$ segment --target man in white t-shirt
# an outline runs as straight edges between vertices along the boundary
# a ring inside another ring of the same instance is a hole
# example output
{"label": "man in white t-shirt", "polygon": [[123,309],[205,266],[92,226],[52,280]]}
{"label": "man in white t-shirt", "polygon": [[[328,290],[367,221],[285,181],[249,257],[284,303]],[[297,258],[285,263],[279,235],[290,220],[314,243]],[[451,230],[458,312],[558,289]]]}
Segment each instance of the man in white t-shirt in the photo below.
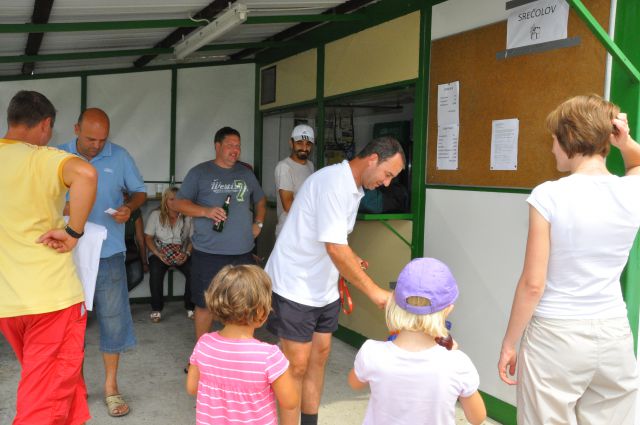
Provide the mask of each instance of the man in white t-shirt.
{"label": "man in white t-shirt", "polygon": [[308,159],[315,141],[313,128],[305,124],[299,124],[293,130],[289,142],[291,149],[290,156],[280,161],[275,168],[275,183],[277,194],[277,212],[278,222],[276,226],[275,233],[277,238],[283,226],[295,196],[305,180],[314,172],[314,164]]}
{"label": "man in white t-shirt", "polygon": [[283,352],[290,362],[290,368],[301,397],[301,409],[281,411],[281,425],[316,425],[323,386],[325,365],[330,351],[332,333],[337,330],[340,305],[337,281],[340,274],[371,299],[378,307],[383,308],[391,294],[377,285],[361,267],[361,260],[348,245],[347,237],[354,227],[359,203],[364,194],[363,188],[372,189],[382,185],[388,186],[393,178],[404,168],[405,160],[401,145],[392,137],[383,137],[370,142],[354,159],[323,168],[309,177],[300,188],[265,268],[273,282],[272,311],[266,324],[270,331],[280,337]]}

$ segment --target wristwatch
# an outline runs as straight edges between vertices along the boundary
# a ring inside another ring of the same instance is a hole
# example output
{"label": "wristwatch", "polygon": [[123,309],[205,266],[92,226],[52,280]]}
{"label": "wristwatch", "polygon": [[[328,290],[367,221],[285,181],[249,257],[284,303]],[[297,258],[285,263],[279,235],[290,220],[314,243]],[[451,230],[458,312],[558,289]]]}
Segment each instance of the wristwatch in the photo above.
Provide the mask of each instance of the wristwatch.
{"label": "wristwatch", "polygon": [[84,230],[83,232],[77,232],[74,230],[67,224],[64,229],[67,234],[76,239],[77,239],[81,238],[84,234]]}
{"label": "wristwatch", "polygon": [[254,224],[258,226],[261,230],[263,227],[263,222],[259,221],[255,220],[257,221],[254,221]]}

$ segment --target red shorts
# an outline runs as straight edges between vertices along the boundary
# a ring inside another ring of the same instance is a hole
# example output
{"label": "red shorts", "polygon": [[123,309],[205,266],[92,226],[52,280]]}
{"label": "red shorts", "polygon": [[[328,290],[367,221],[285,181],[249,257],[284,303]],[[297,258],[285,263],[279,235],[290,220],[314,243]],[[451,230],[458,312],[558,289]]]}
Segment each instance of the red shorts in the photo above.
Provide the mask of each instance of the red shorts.
{"label": "red shorts", "polygon": [[90,419],[89,411],[86,397],[87,393],[82,373],[82,366],[84,355],[84,339],[87,316],[83,303],[79,303],[62,310],[46,313],[4,318],[0,318],[0,330],[12,347],[22,367],[21,378],[18,388],[16,414],[13,424],[70,425],[82,424]]}

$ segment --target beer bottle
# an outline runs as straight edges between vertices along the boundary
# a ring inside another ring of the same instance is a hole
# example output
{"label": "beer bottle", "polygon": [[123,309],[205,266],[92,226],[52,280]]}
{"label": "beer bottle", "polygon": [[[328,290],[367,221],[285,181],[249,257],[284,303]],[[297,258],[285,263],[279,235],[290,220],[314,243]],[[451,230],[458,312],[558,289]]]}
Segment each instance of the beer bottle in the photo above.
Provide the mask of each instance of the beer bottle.
{"label": "beer bottle", "polygon": [[[228,219],[229,212],[229,208],[231,197],[230,193],[226,198],[222,206],[222,208],[225,212]],[[226,221],[220,221],[218,222],[214,222],[213,229],[214,231],[218,232],[222,232],[224,227],[224,222]]]}

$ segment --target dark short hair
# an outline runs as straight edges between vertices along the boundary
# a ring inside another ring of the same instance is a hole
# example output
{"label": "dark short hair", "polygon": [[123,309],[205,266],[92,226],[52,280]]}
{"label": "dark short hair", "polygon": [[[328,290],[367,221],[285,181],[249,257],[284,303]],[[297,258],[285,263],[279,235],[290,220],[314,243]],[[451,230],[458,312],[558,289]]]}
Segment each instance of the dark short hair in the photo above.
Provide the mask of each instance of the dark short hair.
{"label": "dark short hair", "polygon": [[388,136],[384,136],[375,139],[368,143],[357,155],[358,158],[365,158],[373,154],[378,154],[378,163],[384,162],[399,153],[402,159],[403,165],[406,165],[406,160],[403,148],[399,142],[395,138]]}
{"label": "dark short hair", "polygon": [[53,127],[56,115],[56,111],[52,103],[45,96],[38,92],[33,91],[21,90],[11,99],[7,111],[7,121],[9,126],[24,125],[31,129],[46,118],[51,118],[51,126]]}
{"label": "dark short hair", "polygon": [[227,126],[225,126],[218,130],[215,134],[214,139],[214,143],[221,143],[224,139],[226,137],[230,135],[234,135],[240,138],[240,134],[237,130]]}

